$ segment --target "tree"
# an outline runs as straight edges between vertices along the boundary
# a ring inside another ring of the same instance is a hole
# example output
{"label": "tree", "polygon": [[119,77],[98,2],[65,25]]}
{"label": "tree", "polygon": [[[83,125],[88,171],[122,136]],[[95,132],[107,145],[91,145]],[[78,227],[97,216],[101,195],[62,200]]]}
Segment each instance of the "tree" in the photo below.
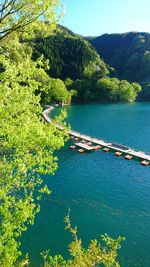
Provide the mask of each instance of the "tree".
{"label": "tree", "polygon": [[73,80],[70,78],[66,78],[64,82],[67,88],[71,88],[72,84],[73,84]]}
{"label": "tree", "polygon": [[115,102],[131,102],[135,101],[138,92],[140,92],[141,88],[141,86],[137,83],[129,83],[128,81],[124,80],[120,80],[116,78],[102,78],[97,81],[97,91],[98,89],[100,99],[103,100]]}
{"label": "tree", "polygon": [[[27,30],[28,34],[32,32],[33,23],[42,16],[42,19],[49,19],[55,23],[55,13],[54,8],[58,5],[59,1],[52,0],[48,1],[8,0],[0,2],[0,38],[1,42],[0,55],[0,78],[1,82],[0,87],[0,155],[1,159],[0,164],[0,256],[0,266],[5,267],[12,267],[20,254],[18,238],[27,228],[29,224],[33,224],[36,213],[40,211],[40,200],[43,194],[50,194],[50,191],[41,178],[41,174],[53,174],[57,167],[57,159],[54,155],[54,152],[62,147],[67,137],[67,131],[60,131],[53,125],[47,124],[42,117],[42,109],[40,105],[40,97],[37,92],[45,89],[50,78],[46,73],[47,62],[42,56],[34,62],[32,60],[32,49],[26,44],[20,43],[18,37],[23,31]],[[59,124],[63,118],[63,113],[59,121]],[[9,43],[7,40],[6,36],[9,36]]]}
{"label": "tree", "polygon": [[66,87],[63,81],[59,79],[49,78],[44,87],[45,88],[41,88],[41,94],[42,102],[46,104],[49,104],[55,102],[62,104],[69,104],[71,100],[71,93],[68,92]]}
{"label": "tree", "polygon": [[137,91],[138,93],[141,89],[141,86],[136,83],[133,83],[131,84],[125,80],[121,80],[123,81],[120,81],[119,86],[119,101],[124,102],[132,102],[136,99],[137,95]]}
{"label": "tree", "polygon": [[71,97],[70,93],[68,92],[64,83],[64,82],[59,79],[52,79],[51,77],[50,82],[50,90],[51,98],[56,101],[62,103],[67,103],[65,104],[70,103]]}
{"label": "tree", "polygon": [[114,100],[114,102],[118,100],[117,98],[118,94],[119,87],[118,86],[119,82],[120,81],[115,78],[102,78],[97,81],[97,87],[99,92],[99,96],[101,100],[111,101],[113,102]]}
{"label": "tree", "polygon": [[33,25],[34,22],[38,19],[44,20],[52,22],[56,21],[55,8],[59,6],[59,0],[46,0],[42,1],[38,0],[0,0],[0,40],[7,36],[8,35],[13,32],[21,32],[27,30],[25,29],[29,29],[28,26]]}
{"label": "tree", "polygon": [[108,74],[108,70],[106,65],[100,57],[92,46],[86,41],[82,38],[77,35],[71,35],[69,32],[66,36],[66,31],[64,31],[58,26],[54,33],[45,38],[41,36],[37,35],[30,43],[34,49],[34,59],[41,54],[43,54],[47,60],[48,59],[51,67],[48,72],[49,75],[54,78],[59,78],[63,80],[69,77],[74,80],[79,79],[87,78],[93,76],[103,77],[104,75]]}
{"label": "tree", "polygon": [[139,93],[142,89],[141,85],[135,82],[136,83],[132,83],[132,85],[136,93]]}
{"label": "tree", "polygon": [[40,175],[48,173],[53,174],[57,167],[57,158],[53,155],[54,151],[59,149],[63,146],[67,136],[67,132],[57,130],[55,126],[47,124],[42,117],[42,109],[40,106],[40,96],[35,96],[35,92],[42,86],[42,80],[36,78],[44,73],[42,59],[36,62],[32,62],[29,56],[24,56],[22,61],[11,61],[11,56],[8,52],[0,55],[0,60],[1,72],[0,77],[1,81],[0,88],[0,144],[1,149],[0,154],[1,159],[0,164],[0,171],[1,175],[0,180],[0,248],[0,266],[11,267],[20,254],[18,238],[27,228],[28,224],[33,224],[35,215],[40,210],[39,201],[44,193],[50,194],[50,191],[43,182]]}
{"label": "tree", "polygon": [[42,253],[42,254],[44,261],[44,267],[89,267],[93,266],[96,267],[100,266],[109,267],[118,267],[120,266],[116,258],[117,258],[117,253],[121,246],[120,245],[121,241],[125,240],[125,238],[120,236],[116,239],[117,240],[111,238],[106,234],[105,234],[101,236],[102,240],[102,244],[101,244],[96,240],[92,240],[89,245],[87,249],[84,248],[82,244],[82,240],[78,238],[77,231],[77,227],[72,228],[69,213],[65,218],[66,230],[69,230],[73,237],[73,241],[69,244],[69,250],[70,258],[69,260],[65,260],[61,255],[56,255],[53,257],[49,255],[49,251]]}

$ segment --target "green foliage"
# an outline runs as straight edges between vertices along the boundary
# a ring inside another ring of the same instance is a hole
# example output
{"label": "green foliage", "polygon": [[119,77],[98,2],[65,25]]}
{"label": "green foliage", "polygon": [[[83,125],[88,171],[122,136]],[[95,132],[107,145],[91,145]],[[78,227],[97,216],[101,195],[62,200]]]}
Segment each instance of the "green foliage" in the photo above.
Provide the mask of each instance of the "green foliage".
{"label": "green foliage", "polygon": [[87,102],[88,101],[112,102],[131,102],[135,101],[136,98],[141,89],[141,86],[137,83],[130,83],[125,80],[120,80],[116,78],[110,78],[106,77],[108,78],[104,78],[98,79],[94,78],[83,80],[77,80],[72,83],[72,84],[68,85],[68,90],[71,90],[73,87],[77,92],[77,93],[73,99],[75,101]]}
{"label": "green foliage", "polygon": [[95,50],[90,44],[90,43],[84,40],[81,37],[71,34],[62,28],[58,27],[55,33],[46,38],[35,37],[30,43],[34,49],[34,58],[39,57],[39,55],[43,54],[45,58],[49,60],[50,66],[48,73],[51,77],[63,79],[63,80],[68,77],[72,79],[82,78],[89,77],[97,75],[100,77],[102,77],[108,73],[108,69],[103,61],[99,56]]}
{"label": "green foliage", "polygon": [[[40,106],[40,97],[34,93],[42,86],[43,80],[49,79],[43,68],[44,64],[42,58],[33,63],[29,55],[25,55],[24,51],[22,55],[18,54],[17,47],[14,53],[12,53],[12,46],[9,53],[7,46],[7,52],[0,54],[0,61],[1,71],[0,78],[1,82],[0,87],[0,141],[1,155],[0,168],[1,172],[0,183],[0,234],[0,266],[11,267],[20,254],[18,238],[23,231],[27,230],[28,224],[33,224],[35,215],[40,210],[39,201],[44,193],[49,194],[50,192],[46,185],[44,185],[40,175],[48,173],[53,174],[57,167],[57,159],[54,155],[54,151],[59,149],[63,146],[67,135],[62,131],[57,130],[55,126],[47,124],[42,118],[42,109]],[[15,44],[20,50],[20,44],[16,42]]]}
{"label": "green foliage", "polygon": [[[41,96],[41,102],[45,104],[49,104],[52,102],[56,102],[68,104],[71,100],[71,95],[67,90],[65,84],[59,79],[50,78],[46,71],[50,68],[49,65],[49,61],[45,59],[43,55],[42,55],[34,61],[31,59],[33,51],[29,44],[27,43],[23,43],[19,42],[18,38],[16,37],[12,44],[4,42],[1,46],[0,52],[5,55],[9,55],[10,60],[16,64],[18,64],[17,67],[20,68],[20,74],[22,71],[22,66],[24,69],[24,82],[29,83],[32,88],[32,83],[35,91],[35,94],[40,94]],[[31,76],[32,74],[32,78],[31,80]]]}
{"label": "green foliage", "polygon": [[113,102],[131,102],[135,101],[136,97],[137,97],[137,93],[141,90],[141,86],[139,84],[135,83],[130,84],[129,82],[125,80],[121,80],[121,81],[115,78],[103,78],[99,80],[98,79],[97,86],[100,97],[102,96],[105,100]]}
{"label": "green foliage", "polygon": [[48,1],[46,0],[42,1],[38,0],[1,0],[0,3],[0,39],[4,38],[8,35],[15,32],[26,31],[26,33],[31,33],[31,29],[33,26],[36,30],[37,26],[35,22],[38,20],[36,19],[40,19],[44,20],[52,22],[50,23],[55,23],[56,19],[56,15],[55,8],[59,6],[59,0],[52,0]]}
{"label": "green foliage", "polygon": [[68,92],[66,87],[63,81],[59,79],[49,78],[49,80],[47,86],[43,92],[42,95],[42,100],[45,104],[49,104],[51,102],[56,102],[65,104],[69,104],[71,100],[71,94]]}
{"label": "green foliage", "polygon": [[73,80],[70,78],[66,78],[64,82],[67,88],[71,88],[72,84],[73,84]]}
{"label": "green foliage", "polygon": [[101,36],[94,38],[90,41],[92,45],[96,48],[99,54],[100,54],[107,64],[114,67],[118,73],[119,77],[122,79],[126,79],[132,82],[146,82],[150,81],[150,34],[148,33],[128,32],[130,33],[118,34],[105,34]]}
{"label": "green foliage", "polygon": [[88,267],[95,266],[118,267],[120,266],[116,258],[117,258],[117,253],[121,246],[120,247],[121,240],[122,242],[125,238],[124,237],[120,237],[116,240],[111,238],[106,234],[101,236],[102,241],[102,245],[96,240],[92,240],[89,245],[87,249],[83,247],[81,239],[78,238],[77,231],[77,227],[72,228],[71,224],[70,217],[68,214],[65,218],[66,230],[69,230],[73,238],[73,240],[69,245],[68,250],[69,248],[70,259],[66,260],[60,255],[56,255],[53,257],[49,255],[49,251],[42,253],[42,256],[44,260],[44,267]]}
{"label": "green foliage", "polygon": [[[124,80],[120,81],[114,78],[109,79],[106,75],[109,69],[110,78],[116,75],[114,68],[105,65],[96,52],[88,42],[83,40],[80,36],[74,34],[67,29],[60,26],[54,32],[46,38],[42,37],[41,32],[35,32],[35,38],[29,39],[28,46],[33,51],[32,56],[35,59],[43,54],[44,58],[48,60],[50,68],[45,69],[49,75],[43,77],[42,85],[38,93],[41,93],[42,102],[45,103],[55,102],[67,104],[71,102],[84,101],[126,102],[131,102],[135,100],[141,88],[137,88],[131,84]],[[45,29],[48,29],[48,23],[42,24]],[[62,81],[57,78],[65,79],[65,86]],[[48,76],[56,77],[55,78],[48,78]],[[26,43],[24,38],[23,46]]]}

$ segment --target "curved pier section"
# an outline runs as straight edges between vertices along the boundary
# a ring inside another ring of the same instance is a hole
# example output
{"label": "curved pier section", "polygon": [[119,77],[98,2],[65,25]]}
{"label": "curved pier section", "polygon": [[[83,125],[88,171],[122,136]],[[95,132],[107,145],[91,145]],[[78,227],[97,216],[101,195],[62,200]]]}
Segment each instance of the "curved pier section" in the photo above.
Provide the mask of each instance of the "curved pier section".
{"label": "curved pier section", "polygon": [[[101,149],[105,152],[114,151],[116,157],[124,156],[126,160],[129,160],[136,159],[140,161],[141,165],[146,166],[150,165],[150,154],[140,151],[135,151],[135,150],[130,148],[130,147],[115,143],[104,141],[103,139],[99,139],[88,136],[80,133],[73,130],[69,130],[68,133],[71,139],[74,140],[75,144],[70,148],[73,149],[78,149],[79,153],[83,153],[86,151],[93,151]],[[49,123],[51,123],[52,119],[50,118],[49,113],[55,108],[51,106],[44,110],[43,112],[43,116],[45,120]],[[59,129],[63,131],[63,127],[57,124],[54,125]]]}

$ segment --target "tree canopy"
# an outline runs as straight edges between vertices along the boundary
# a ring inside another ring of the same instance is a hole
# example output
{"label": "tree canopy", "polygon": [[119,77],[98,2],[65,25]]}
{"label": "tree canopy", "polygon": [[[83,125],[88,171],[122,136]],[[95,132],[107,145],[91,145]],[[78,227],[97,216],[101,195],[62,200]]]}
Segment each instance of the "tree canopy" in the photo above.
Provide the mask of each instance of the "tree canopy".
{"label": "tree canopy", "polygon": [[7,36],[8,35],[13,32],[19,32],[19,33],[26,30],[28,31],[29,30],[28,26],[32,25],[33,27],[33,23],[38,19],[46,20],[47,21],[54,22],[56,17],[55,8],[58,7],[60,1],[58,0],[46,0],[42,1],[38,0],[0,0],[0,40]]}
{"label": "tree canopy", "polygon": [[0,266],[11,267],[20,254],[18,250],[19,246],[17,239],[23,231],[27,230],[27,225],[34,222],[34,216],[39,210],[39,201],[43,193],[50,193],[49,189],[43,183],[40,174],[50,173],[53,174],[57,167],[57,158],[53,155],[55,150],[57,150],[64,145],[65,138],[65,133],[60,131],[53,125],[46,124],[42,118],[42,109],[40,106],[40,97],[35,95],[35,92],[41,84],[41,81],[37,80],[37,75],[44,73],[42,67],[38,68],[38,66],[43,63],[40,60],[36,63],[32,63],[28,57],[24,57],[24,61],[15,63],[11,61],[8,54],[1,54],[0,59],[1,70],[0,99],[0,138],[1,158],[0,167],[1,171],[0,186],[0,214],[1,218],[0,223]]}
{"label": "tree canopy", "polygon": [[14,1],[1,1],[1,17],[0,28],[1,32],[0,63],[0,138],[0,171],[1,169],[0,183],[0,266],[9,267],[13,266],[20,254],[18,238],[27,228],[29,224],[33,224],[35,215],[40,209],[40,199],[44,193],[50,194],[50,191],[41,179],[41,175],[46,173],[53,174],[57,167],[57,159],[54,152],[62,147],[67,137],[66,131],[60,131],[52,124],[47,124],[42,117],[42,108],[40,104],[41,99],[38,93],[41,89],[45,90],[50,79],[45,71],[48,67],[48,62],[42,56],[35,61],[32,60],[32,49],[28,44],[19,42],[20,35],[31,22],[30,28],[28,28],[28,35],[32,32],[33,21],[37,19],[41,14],[47,18],[51,16],[52,23],[55,19],[54,7],[59,1]]}
{"label": "tree canopy", "polygon": [[141,90],[141,86],[137,83],[129,83],[128,81],[124,80],[120,80],[116,78],[110,78],[106,77],[105,79],[104,77],[99,79],[93,78],[86,79],[82,80],[77,79],[77,80],[71,82],[66,79],[65,83],[68,89],[69,90],[73,89],[76,90],[76,94],[73,98],[73,101],[90,102],[94,101],[105,102],[134,102],[138,94]]}
{"label": "tree canopy", "polygon": [[41,98],[43,103],[48,104],[51,102],[52,102],[63,104],[69,104],[71,100],[71,92],[70,94],[68,90],[67,92],[67,89],[63,81],[59,79],[50,78],[47,85],[46,89],[42,91]]}
{"label": "tree canopy", "polygon": [[54,31],[54,33],[45,38],[41,37],[37,34],[33,40],[33,37],[30,41],[30,43],[33,48],[34,53],[33,55],[35,60],[39,55],[43,54],[45,58],[49,60],[50,68],[48,72],[50,76],[55,78],[59,78],[63,80],[68,77],[74,80],[77,79],[82,79],[86,77],[96,76],[101,77],[106,76],[109,72],[107,66],[97,53],[94,48],[90,44],[90,43],[86,41],[81,37],[77,35],[70,33],[71,32],[59,27]]}
{"label": "tree canopy", "polygon": [[131,82],[150,82],[150,34],[142,32],[128,32],[130,33],[116,34],[105,34],[101,36],[92,39],[90,42],[96,49],[97,51],[102,57],[106,63],[115,68],[117,72],[120,79],[125,79]]}
{"label": "tree canopy", "polygon": [[101,238],[101,243],[100,243],[96,240],[92,240],[87,248],[84,248],[81,239],[79,239],[78,234],[77,227],[72,227],[70,218],[69,213],[65,218],[65,222],[66,226],[65,229],[69,231],[73,237],[73,241],[69,244],[68,248],[70,257],[67,261],[60,255],[55,255],[53,258],[50,254],[49,256],[49,251],[43,252],[42,254],[44,261],[44,266],[49,267],[89,267],[93,266],[97,267],[101,266],[106,267],[119,267],[120,265],[117,259],[117,255],[118,251],[120,248],[121,240],[122,242],[125,238],[120,236],[116,239],[114,239],[110,238],[107,234],[102,235]]}

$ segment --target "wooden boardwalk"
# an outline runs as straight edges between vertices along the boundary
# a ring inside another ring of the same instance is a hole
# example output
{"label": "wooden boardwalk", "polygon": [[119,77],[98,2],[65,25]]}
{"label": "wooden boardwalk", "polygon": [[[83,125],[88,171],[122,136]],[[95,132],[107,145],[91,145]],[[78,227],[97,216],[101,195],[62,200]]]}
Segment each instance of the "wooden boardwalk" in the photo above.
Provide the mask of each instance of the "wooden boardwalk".
{"label": "wooden boardwalk", "polygon": [[[82,139],[83,140],[87,142],[91,142],[94,146],[98,145],[104,147],[106,147],[115,152],[120,152],[123,154],[132,156],[132,157],[137,159],[146,161],[150,163],[150,153],[146,153],[141,151],[137,151],[131,148],[130,147],[115,143],[104,141],[106,140],[94,138],[93,137],[82,134],[73,130],[71,130],[67,132],[70,136],[70,137],[78,139],[80,141],[76,144],[80,147],[85,149],[86,150],[92,150],[91,146],[87,144],[86,145],[82,143]],[[50,107],[43,111],[43,116],[47,122],[51,123],[52,121],[49,115],[49,114],[54,108],[55,107]],[[57,124],[54,125],[58,128],[58,129],[63,130],[63,127]]]}
{"label": "wooden boardwalk", "polygon": [[79,143],[75,143],[76,146],[84,149],[88,151],[93,151],[93,147],[81,142],[77,142]]}

